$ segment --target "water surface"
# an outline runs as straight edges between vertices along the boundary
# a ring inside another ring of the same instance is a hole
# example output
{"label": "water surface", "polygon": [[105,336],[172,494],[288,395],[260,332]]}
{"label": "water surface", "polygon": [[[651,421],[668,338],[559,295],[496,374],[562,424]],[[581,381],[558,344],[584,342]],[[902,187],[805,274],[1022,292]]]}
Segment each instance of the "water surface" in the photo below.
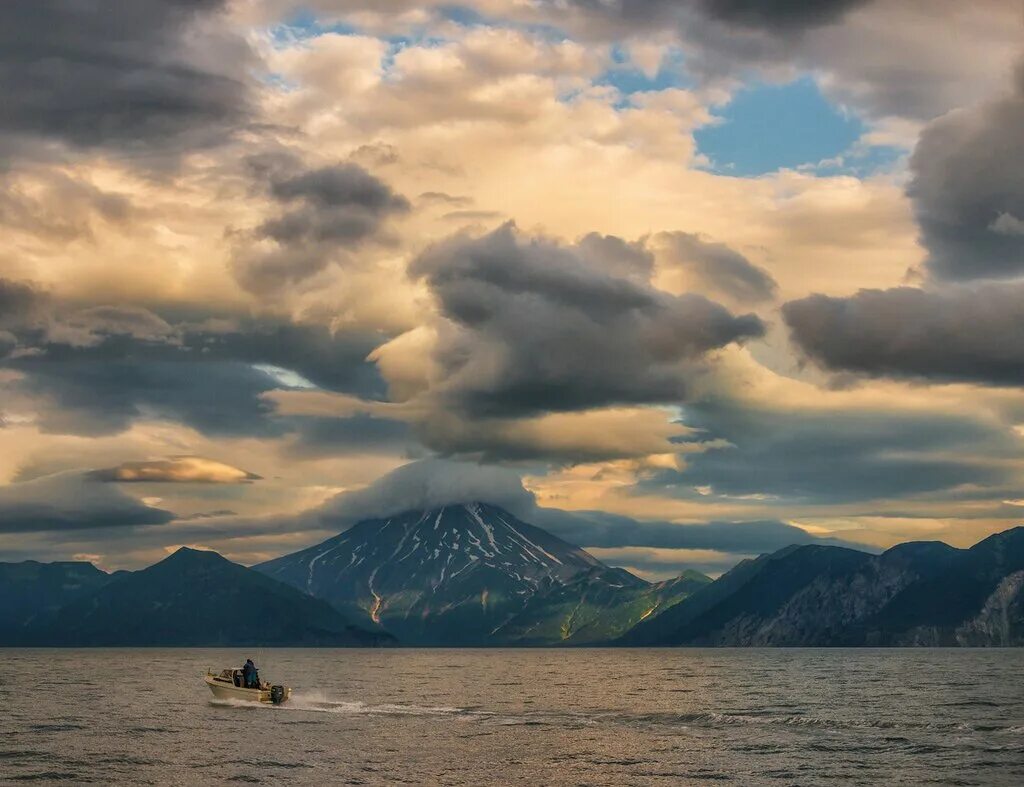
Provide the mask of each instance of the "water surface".
{"label": "water surface", "polygon": [[[1024,784],[1024,650],[269,650],[261,651],[116,649],[112,650],[0,650],[0,781],[11,782],[261,783],[614,785],[727,783],[742,784]],[[205,670],[240,663],[251,655],[265,677],[295,687],[293,702],[281,708],[214,703],[200,676]]]}

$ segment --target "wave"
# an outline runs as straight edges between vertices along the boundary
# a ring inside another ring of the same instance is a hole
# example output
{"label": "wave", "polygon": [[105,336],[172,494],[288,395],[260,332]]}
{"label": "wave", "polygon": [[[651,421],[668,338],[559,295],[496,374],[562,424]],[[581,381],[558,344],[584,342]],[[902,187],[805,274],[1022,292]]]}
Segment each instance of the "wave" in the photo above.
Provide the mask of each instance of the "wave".
{"label": "wave", "polygon": [[375,704],[353,699],[333,699],[317,692],[294,693],[288,703],[278,706],[234,700],[211,699],[211,704],[256,710],[291,711],[358,716],[379,716],[444,717],[456,720],[478,720],[501,726],[534,726],[577,727],[599,725],[647,726],[656,727],[727,727],[745,725],[770,725],[830,729],[874,729],[896,733],[902,730],[935,731],[973,733],[1019,734],[1024,728],[969,724],[962,722],[841,718],[753,711],[748,713],[704,711],[685,713],[626,713],[613,711],[565,712],[538,710],[510,711],[491,711],[473,708],[392,703]]}

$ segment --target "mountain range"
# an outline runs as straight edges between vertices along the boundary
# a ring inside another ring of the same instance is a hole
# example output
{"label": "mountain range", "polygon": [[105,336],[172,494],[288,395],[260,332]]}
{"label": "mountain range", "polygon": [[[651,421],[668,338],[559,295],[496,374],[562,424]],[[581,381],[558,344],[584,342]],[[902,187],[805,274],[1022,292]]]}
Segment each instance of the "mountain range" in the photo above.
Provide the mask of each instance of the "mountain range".
{"label": "mountain range", "polygon": [[228,560],[214,552],[182,548],[162,561],[138,572],[119,572],[111,576],[87,563],[40,563],[0,564],[0,607],[4,610],[0,644],[47,646],[210,646],[249,645],[371,646],[393,642],[385,632],[355,625],[328,604]]}
{"label": "mountain range", "polygon": [[213,553],[184,548],[146,570],[108,574],[87,563],[0,563],[0,645],[326,645],[533,646],[606,644],[632,646],[1024,646],[1024,527],[1001,532],[965,550],[937,542],[909,542],[877,554],[823,544],[792,546],[742,562],[716,580],[691,570],[669,581],[651,583],[613,566],[492,504],[468,503],[362,521],[323,543],[248,569]]}
{"label": "mountain range", "polygon": [[956,549],[940,542],[911,542],[898,545],[877,556],[835,546],[808,545],[788,548],[741,563],[699,593],[656,618],[637,625],[623,637],[620,644],[641,645],[768,646],[1024,646],[1024,528],[1019,527],[989,537],[969,549]]}
{"label": "mountain range", "polygon": [[260,572],[325,600],[351,616],[367,615],[407,645],[584,644],[613,640],[645,616],[678,602],[710,579],[694,572],[685,580],[652,585],[622,569],[606,566],[587,552],[521,520],[502,508],[478,502],[422,511],[410,511],[389,518],[365,520],[326,542],[254,567]]}

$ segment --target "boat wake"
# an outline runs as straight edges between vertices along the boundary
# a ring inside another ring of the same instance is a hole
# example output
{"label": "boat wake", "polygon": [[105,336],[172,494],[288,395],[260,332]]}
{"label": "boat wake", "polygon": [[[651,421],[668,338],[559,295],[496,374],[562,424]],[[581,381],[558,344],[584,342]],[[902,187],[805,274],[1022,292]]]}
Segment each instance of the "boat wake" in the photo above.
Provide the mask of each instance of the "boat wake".
{"label": "boat wake", "polygon": [[459,707],[388,703],[372,704],[357,700],[337,700],[318,692],[295,692],[288,703],[276,706],[235,700],[211,699],[213,705],[243,708],[252,710],[293,711],[367,717],[435,717],[464,722],[468,721],[500,726],[547,726],[566,729],[579,729],[595,726],[618,726],[652,728],[724,728],[752,725],[781,725],[785,727],[816,728],[834,731],[873,731],[886,734],[897,732],[942,732],[968,734],[984,731],[986,735],[1019,734],[1024,728],[1017,726],[981,726],[951,721],[917,722],[913,720],[890,721],[875,719],[849,719],[827,718],[808,715],[698,712],[690,713],[622,713],[611,711],[578,712],[539,710],[512,712],[499,712]]}
{"label": "boat wake", "polygon": [[372,704],[356,700],[336,700],[316,692],[295,692],[287,703],[280,705],[260,704],[232,699],[214,699],[210,702],[217,706],[253,709],[267,709],[277,711],[297,711],[359,716],[435,716],[468,718],[473,717],[486,717],[492,714],[455,707],[439,706],[424,706],[392,703]]}
{"label": "boat wake", "polygon": [[315,693],[294,694],[289,703],[282,707],[292,710],[333,713],[351,715],[388,715],[411,716],[455,716],[471,714],[468,710],[456,707],[438,706],[426,706],[386,703],[376,705],[354,700],[334,700]]}

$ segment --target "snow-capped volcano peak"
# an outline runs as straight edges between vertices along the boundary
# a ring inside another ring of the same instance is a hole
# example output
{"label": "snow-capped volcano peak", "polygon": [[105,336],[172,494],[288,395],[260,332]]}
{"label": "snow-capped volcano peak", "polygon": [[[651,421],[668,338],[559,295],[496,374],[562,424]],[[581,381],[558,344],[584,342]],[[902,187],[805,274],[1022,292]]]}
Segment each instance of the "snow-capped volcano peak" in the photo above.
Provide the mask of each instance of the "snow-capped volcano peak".
{"label": "snow-capped volcano peak", "polygon": [[415,622],[418,639],[430,639],[430,626],[470,625],[470,618],[486,617],[473,623],[474,629],[486,630],[543,588],[565,583],[584,572],[607,567],[585,551],[519,519],[500,507],[480,502],[471,502],[422,511],[411,511],[388,518],[364,520],[343,533],[316,546],[260,565],[261,571],[344,608],[360,608],[389,627],[401,629]]}

